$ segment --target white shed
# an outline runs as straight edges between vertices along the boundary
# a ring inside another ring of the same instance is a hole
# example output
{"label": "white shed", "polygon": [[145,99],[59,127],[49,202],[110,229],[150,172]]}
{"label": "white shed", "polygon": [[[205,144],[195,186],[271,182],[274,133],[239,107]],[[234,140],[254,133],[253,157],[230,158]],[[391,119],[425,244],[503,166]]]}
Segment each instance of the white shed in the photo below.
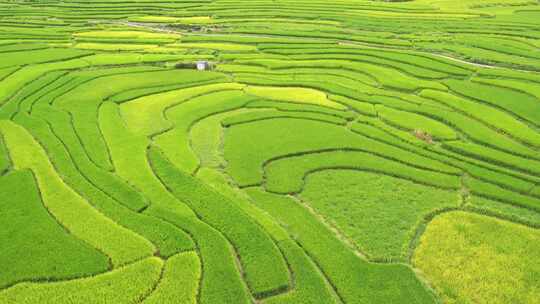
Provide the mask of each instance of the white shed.
{"label": "white shed", "polygon": [[198,61],[196,65],[197,69],[197,70],[202,71],[211,69],[210,68],[210,63],[207,61]]}

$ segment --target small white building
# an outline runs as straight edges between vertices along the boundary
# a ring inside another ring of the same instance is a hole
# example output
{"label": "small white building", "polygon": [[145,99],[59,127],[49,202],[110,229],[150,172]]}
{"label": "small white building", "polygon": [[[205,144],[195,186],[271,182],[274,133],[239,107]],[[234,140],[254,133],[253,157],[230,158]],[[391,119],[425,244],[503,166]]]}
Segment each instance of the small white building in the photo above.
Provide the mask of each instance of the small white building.
{"label": "small white building", "polygon": [[206,70],[210,70],[211,67],[209,62],[207,61],[198,61],[196,65],[197,69],[197,70],[202,71]]}

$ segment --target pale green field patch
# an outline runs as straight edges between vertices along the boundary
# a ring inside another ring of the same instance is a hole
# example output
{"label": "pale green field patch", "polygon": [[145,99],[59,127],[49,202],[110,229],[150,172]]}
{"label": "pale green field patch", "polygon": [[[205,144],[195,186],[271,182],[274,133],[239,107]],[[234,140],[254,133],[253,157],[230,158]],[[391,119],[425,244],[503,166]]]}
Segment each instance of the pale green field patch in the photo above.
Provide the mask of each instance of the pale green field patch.
{"label": "pale green field patch", "polygon": [[274,100],[279,100],[291,102],[320,105],[340,110],[345,110],[346,107],[329,99],[326,94],[320,91],[308,88],[294,87],[277,87],[255,86],[248,86],[243,90],[248,94],[259,97]]}

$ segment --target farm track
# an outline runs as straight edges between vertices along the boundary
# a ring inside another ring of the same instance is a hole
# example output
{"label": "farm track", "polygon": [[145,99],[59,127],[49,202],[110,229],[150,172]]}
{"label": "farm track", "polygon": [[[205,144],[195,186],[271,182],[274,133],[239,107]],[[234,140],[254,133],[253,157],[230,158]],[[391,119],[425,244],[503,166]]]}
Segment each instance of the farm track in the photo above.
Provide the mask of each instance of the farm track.
{"label": "farm track", "polygon": [[[537,4],[508,0],[485,0],[492,5],[478,6],[479,0],[467,0],[458,5],[449,1],[380,2],[270,1],[163,1],[143,2],[51,1],[44,3],[19,1],[0,2],[0,55],[0,93],[0,182],[16,180],[15,175],[29,173],[38,197],[33,198],[53,221],[35,224],[55,232],[55,241],[75,259],[86,257],[81,266],[49,264],[46,240],[35,245],[31,252],[45,255],[42,260],[20,253],[30,249],[28,241],[12,236],[31,221],[19,212],[3,218],[10,230],[0,236],[0,242],[12,242],[10,249],[0,255],[0,267],[12,270],[0,275],[0,303],[249,303],[441,303],[455,297],[467,303],[467,292],[457,285],[452,296],[442,287],[436,269],[424,268],[428,260],[432,224],[462,213],[523,230],[537,240],[540,226],[540,20]],[[522,303],[540,296],[532,287],[504,303]],[[213,71],[194,71],[195,61],[210,61]],[[394,200],[383,208],[371,202]],[[21,201],[33,194],[15,193]],[[373,189],[362,189],[362,183],[372,183]],[[37,226],[32,237],[40,238]]]}

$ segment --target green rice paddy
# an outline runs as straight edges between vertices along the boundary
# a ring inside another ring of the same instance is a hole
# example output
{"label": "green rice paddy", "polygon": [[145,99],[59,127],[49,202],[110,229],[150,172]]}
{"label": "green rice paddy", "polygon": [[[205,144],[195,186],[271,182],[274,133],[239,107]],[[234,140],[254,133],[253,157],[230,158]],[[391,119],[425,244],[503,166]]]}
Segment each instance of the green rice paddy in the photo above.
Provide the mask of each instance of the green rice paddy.
{"label": "green rice paddy", "polygon": [[[535,0],[422,0],[400,1],[187,0],[41,1],[12,0],[0,2],[0,224],[0,303],[193,304],[356,304],[416,304],[433,303],[540,304],[540,3]],[[197,70],[197,63],[205,63],[205,70]]]}

